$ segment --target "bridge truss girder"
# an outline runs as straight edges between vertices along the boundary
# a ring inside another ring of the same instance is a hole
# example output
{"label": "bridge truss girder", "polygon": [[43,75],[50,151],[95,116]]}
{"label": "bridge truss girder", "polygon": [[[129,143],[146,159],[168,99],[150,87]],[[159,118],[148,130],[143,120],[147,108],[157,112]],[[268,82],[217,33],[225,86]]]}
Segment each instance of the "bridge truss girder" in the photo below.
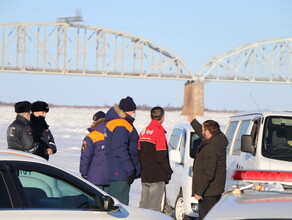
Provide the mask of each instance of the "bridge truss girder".
{"label": "bridge truss girder", "polygon": [[292,72],[291,74],[292,66],[291,67],[292,59],[292,38],[286,38],[284,39],[279,39],[247,44],[212,58],[208,62],[198,73],[201,81],[216,81],[251,82],[276,83],[292,83]]}
{"label": "bridge truss girder", "polygon": [[172,53],[143,38],[132,35],[103,28],[65,23],[20,23],[12,24],[0,25],[0,72],[38,73],[52,74],[96,76],[107,77],[147,78],[166,79],[176,79],[187,80],[195,78],[190,70],[179,57]]}

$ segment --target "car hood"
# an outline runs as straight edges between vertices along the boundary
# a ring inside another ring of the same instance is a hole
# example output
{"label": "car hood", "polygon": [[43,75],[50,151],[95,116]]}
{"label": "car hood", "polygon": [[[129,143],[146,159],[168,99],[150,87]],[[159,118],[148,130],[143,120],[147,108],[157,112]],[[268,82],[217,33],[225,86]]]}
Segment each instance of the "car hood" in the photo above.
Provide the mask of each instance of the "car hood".
{"label": "car hood", "polygon": [[[38,209],[29,209],[23,210],[29,219],[34,220],[62,220],[66,219],[77,220],[84,219],[88,220],[105,219],[123,219],[140,220],[159,219],[164,220],[168,220],[172,219],[171,217],[159,212],[154,211],[145,209],[127,206],[122,206],[119,210],[111,212],[105,212],[94,210],[70,210]],[[9,210],[10,211],[1,211],[0,216],[1,218],[5,218],[13,216],[17,212]]]}

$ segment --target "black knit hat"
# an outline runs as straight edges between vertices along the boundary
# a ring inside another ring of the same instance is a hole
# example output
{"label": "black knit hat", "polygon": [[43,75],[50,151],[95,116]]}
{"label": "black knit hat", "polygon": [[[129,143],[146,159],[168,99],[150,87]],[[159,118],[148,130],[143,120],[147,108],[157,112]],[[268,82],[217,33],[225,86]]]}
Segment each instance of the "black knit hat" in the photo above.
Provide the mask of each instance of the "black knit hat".
{"label": "black knit hat", "polygon": [[38,112],[40,111],[49,112],[49,107],[47,103],[42,101],[37,101],[33,103],[32,102],[31,111],[34,112]]}
{"label": "black knit hat", "polygon": [[15,103],[14,108],[15,108],[15,112],[18,113],[30,112],[31,110],[31,103],[27,101],[23,101]]}
{"label": "black knit hat", "polygon": [[127,96],[126,98],[120,100],[119,107],[125,112],[132,111],[136,110],[136,105],[131,97]]}
{"label": "black knit hat", "polygon": [[105,118],[105,113],[102,111],[98,111],[98,112],[94,114],[93,119],[95,121],[96,121],[101,118]]}

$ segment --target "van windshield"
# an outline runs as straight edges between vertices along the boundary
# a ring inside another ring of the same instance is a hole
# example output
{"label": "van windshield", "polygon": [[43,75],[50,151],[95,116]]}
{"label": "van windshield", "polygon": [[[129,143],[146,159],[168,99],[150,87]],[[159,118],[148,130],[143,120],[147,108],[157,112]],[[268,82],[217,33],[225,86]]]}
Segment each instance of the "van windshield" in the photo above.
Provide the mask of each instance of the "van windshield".
{"label": "van windshield", "polygon": [[266,118],[264,129],[263,138],[262,154],[266,157],[275,159],[288,161],[292,161],[292,117],[287,117],[271,116]]}

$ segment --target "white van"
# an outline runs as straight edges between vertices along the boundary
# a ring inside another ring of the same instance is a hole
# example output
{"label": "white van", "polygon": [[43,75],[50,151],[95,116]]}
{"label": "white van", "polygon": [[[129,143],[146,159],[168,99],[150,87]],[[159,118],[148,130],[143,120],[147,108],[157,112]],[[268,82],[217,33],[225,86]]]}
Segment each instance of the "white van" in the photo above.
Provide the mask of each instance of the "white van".
{"label": "white van", "polygon": [[[292,171],[292,112],[284,112],[265,111],[261,112],[252,112],[238,113],[231,116],[225,130],[225,134],[229,142],[226,150],[227,156],[227,173],[226,190],[239,183],[232,180],[233,171],[237,169],[254,170],[287,170]],[[167,205],[174,209],[174,216],[176,220],[182,220],[184,216],[198,217],[198,201],[191,196],[192,182],[192,166],[196,150],[201,140],[189,124],[179,124],[174,127],[168,141],[169,148],[170,162],[173,172],[171,180],[166,186],[166,201]]]}
{"label": "white van", "polygon": [[271,111],[265,111],[238,113],[230,117],[229,122],[226,127],[225,134],[229,142],[227,149],[227,174],[226,189],[229,189],[233,185],[238,183],[231,179],[234,170],[238,170],[242,169],[247,170],[273,170],[282,171],[286,170],[292,171],[292,112],[285,111],[281,112]]}
{"label": "white van", "polygon": [[193,161],[197,148],[201,141],[198,135],[194,131],[190,124],[177,124],[173,129],[169,138],[168,142],[171,168],[173,169],[173,173],[170,182],[166,186],[166,201],[167,205],[174,209],[174,218],[177,220],[182,220],[186,216],[194,217],[198,217],[198,202],[195,198],[191,196],[192,185],[192,181]]}

